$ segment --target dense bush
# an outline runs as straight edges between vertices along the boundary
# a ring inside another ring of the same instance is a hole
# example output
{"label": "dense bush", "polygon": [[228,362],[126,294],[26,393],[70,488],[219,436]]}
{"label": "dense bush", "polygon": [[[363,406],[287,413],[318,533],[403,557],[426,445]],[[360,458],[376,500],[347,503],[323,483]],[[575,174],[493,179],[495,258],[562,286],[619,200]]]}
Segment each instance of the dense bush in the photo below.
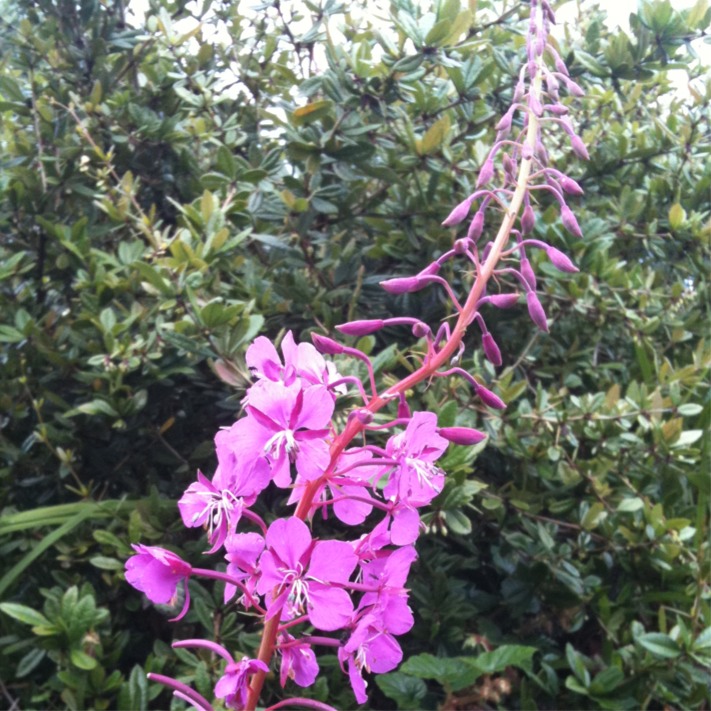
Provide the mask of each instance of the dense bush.
{"label": "dense bush", "polygon": [[[4,6],[0,68],[0,409],[0,557],[0,675],[4,696],[26,708],[167,708],[168,694],[145,681],[145,671],[169,671],[209,696],[220,665],[208,654],[168,653],[170,612],[151,607],[122,581],[129,542],[161,540],[199,561],[203,542],[179,528],[175,502],[199,467],[211,472],[213,432],[235,420],[248,379],[243,352],[256,334],[329,332],[341,321],[410,312],[434,323],[447,312],[434,291],[395,299],[376,286],[383,276],[414,272],[451,244],[452,232],[439,226],[453,202],[469,193],[500,114],[507,108],[522,58],[527,6],[450,0],[424,10],[407,0],[393,0],[384,24],[334,2],[294,6],[274,0],[252,10],[235,3],[205,3],[198,24],[182,3],[156,2],[139,28],[117,3],[17,0]],[[411,582],[416,621],[401,669],[371,684],[373,708],[708,708],[711,625],[709,578],[709,415],[708,273],[711,81],[692,48],[711,20],[705,1],[681,13],[666,1],[642,5],[628,34],[609,31],[599,10],[586,10],[574,32],[559,33],[560,50],[587,96],[573,107],[592,159],[579,166],[562,144],[554,160],[586,189],[576,208],[585,239],[565,235],[550,208],[536,224],[536,237],[565,246],[582,270],[572,278],[537,263],[552,334],[534,334],[524,309],[504,312],[491,327],[507,356],[498,373],[477,354],[467,361],[510,405],[501,415],[482,407],[454,383],[437,383],[415,395],[447,425],[463,412],[491,435],[488,444],[444,459],[450,482],[431,510]],[[253,650],[259,628],[221,603],[221,591],[194,586],[195,607],[181,625],[181,636],[221,629],[221,642],[238,652]],[[395,330],[358,344],[375,355],[380,378],[407,372],[409,346]],[[354,707],[334,656],[312,694],[340,708]],[[689,80],[688,97],[670,81],[669,69],[684,69]],[[263,504],[266,516],[277,516],[285,500],[277,494]]]}

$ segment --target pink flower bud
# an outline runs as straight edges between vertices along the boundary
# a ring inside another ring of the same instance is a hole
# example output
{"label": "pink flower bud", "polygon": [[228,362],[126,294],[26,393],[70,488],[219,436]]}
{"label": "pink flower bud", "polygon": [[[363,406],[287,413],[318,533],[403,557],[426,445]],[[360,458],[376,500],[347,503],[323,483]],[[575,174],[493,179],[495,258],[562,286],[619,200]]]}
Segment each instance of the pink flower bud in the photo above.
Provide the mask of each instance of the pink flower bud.
{"label": "pink flower bud", "polygon": [[402,294],[415,292],[423,288],[427,285],[426,281],[417,276],[394,278],[379,282],[382,288],[389,293],[394,294]]}
{"label": "pink flower bud", "polygon": [[417,276],[426,276],[437,275],[440,270],[441,266],[438,261],[434,261],[425,268],[419,272]]}
{"label": "pink flower bud", "polygon": [[581,158],[585,160],[589,160],[589,154],[585,145],[580,137],[576,135],[571,135],[571,146],[576,155]]}
{"label": "pink flower bud", "polygon": [[369,424],[373,421],[374,417],[372,413],[368,410],[363,408],[359,408],[350,412],[348,416],[350,420],[350,418],[355,418],[360,423],[365,425]]}
{"label": "pink flower bud", "polygon": [[477,384],[476,391],[477,395],[486,405],[495,409],[505,409],[506,405],[501,399],[490,390],[479,384]]}
{"label": "pink flower bud", "polygon": [[560,180],[560,184],[563,190],[567,193],[573,195],[582,195],[584,192],[580,185],[576,181],[572,179],[567,176],[563,176]]}
{"label": "pink flower bud", "polygon": [[482,345],[486,357],[494,366],[502,366],[502,358],[500,350],[494,339],[489,332],[482,334]]}
{"label": "pink flower bud", "polygon": [[455,444],[467,446],[477,444],[487,438],[487,435],[479,430],[472,428],[471,427],[448,427],[438,428],[437,433],[445,439]]}
{"label": "pink flower bud", "polygon": [[519,295],[515,293],[510,293],[506,294],[498,294],[487,297],[490,303],[496,307],[505,309],[513,307],[518,303]]}
{"label": "pink flower bud", "polygon": [[526,295],[529,314],[534,323],[544,332],[549,332],[546,314],[535,292],[530,290]]}
{"label": "pink flower bud", "polygon": [[453,247],[455,254],[460,255],[465,254],[468,249],[469,249],[471,241],[469,238],[463,238],[455,241]]}
{"label": "pink flower bud", "polygon": [[532,159],[533,155],[533,150],[530,145],[524,144],[521,151],[522,159],[524,160],[528,160]]}
{"label": "pink flower bud", "polygon": [[467,199],[458,204],[450,213],[446,219],[442,222],[442,226],[447,227],[453,227],[465,220],[469,214],[472,201],[472,197]]}
{"label": "pink flower bud", "polygon": [[568,79],[566,83],[567,89],[572,95],[577,97],[581,97],[585,96],[585,92],[583,90],[575,81]]}
{"label": "pink flower bud", "polygon": [[475,242],[478,240],[482,233],[484,224],[484,212],[481,208],[475,215],[470,224],[466,237]]}
{"label": "pink flower bud", "polygon": [[417,338],[422,338],[426,337],[431,336],[431,331],[430,327],[426,324],[422,322],[418,322],[413,325],[412,330],[413,335]]}
{"label": "pink flower bud", "polygon": [[477,189],[485,185],[490,181],[493,176],[494,172],[494,166],[492,158],[488,158],[481,167],[476,185]]}
{"label": "pink flower bud", "polygon": [[559,103],[552,104],[545,104],[544,109],[556,116],[564,116],[569,113],[569,109],[565,106]]}
{"label": "pink flower bud", "polygon": [[521,230],[523,234],[528,234],[532,232],[534,228],[535,222],[535,213],[533,209],[529,203],[525,208],[521,218]]}
{"label": "pink flower bud", "polygon": [[314,345],[319,352],[326,355],[335,355],[343,353],[346,347],[329,338],[318,334],[312,333],[311,338]]}
{"label": "pink flower bud", "polygon": [[547,249],[547,255],[553,265],[559,270],[564,272],[575,273],[579,271],[579,270],[569,258],[569,257],[555,247],[549,246]]}
{"label": "pink flower bud", "polygon": [[541,103],[537,96],[533,94],[529,96],[529,106],[532,112],[538,117],[542,116],[543,108]]}
{"label": "pink flower bud", "polygon": [[575,216],[567,205],[561,205],[561,219],[565,228],[572,234],[577,237],[581,238],[583,235]]}
{"label": "pink flower bud", "polygon": [[532,290],[536,289],[537,282],[535,274],[529,261],[525,256],[522,256],[520,262],[520,271],[525,281]]}
{"label": "pink flower bud", "polygon": [[384,326],[384,321],[380,319],[375,319],[371,320],[358,320],[339,325],[336,326],[336,330],[346,335],[359,337],[370,334],[380,329]]}

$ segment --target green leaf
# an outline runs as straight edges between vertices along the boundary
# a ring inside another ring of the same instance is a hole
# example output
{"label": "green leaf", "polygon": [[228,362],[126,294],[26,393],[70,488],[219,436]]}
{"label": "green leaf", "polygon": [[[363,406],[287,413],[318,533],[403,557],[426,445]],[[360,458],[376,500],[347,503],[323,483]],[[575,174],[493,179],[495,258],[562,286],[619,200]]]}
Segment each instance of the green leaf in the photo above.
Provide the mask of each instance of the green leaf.
{"label": "green leaf", "polygon": [[0,603],[0,608],[4,613],[21,622],[33,626],[49,626],[51,623],[43,614],[27,606],[18,603],[6,602]]}
{"label": "green leaf", "polygon": [[46,651],[42,649],[36,648],[24,655],[18,664],[16,674],[18,678],[22,678],[30,674],[42,661],[46,655]]}
{"label": "green leaf", "polygon": [[400,668],[403,673],[423,679],[433,679],[455,691],[470,685],[483,673],[479,669],[466,663],[466,658],[459,657],[447,658],[437,657],[427,653],[412,656],[404,662]]}
{"label": "green leaf", "polygon": [[97,665],[97,660],[84,652],[73,648],[70,652],[70,660],[73,665],[80,669],[88,671],[94,669]]}
{"label": "green leaf", "polygon": [[422,702],[427,692],[427,688],[425,682],[421,679],[399,672],[395,672],[387,674],[380,674],[375,677],[376,684],[386,696],[396,702],[397,707],[403,711],[416,711],[422,708]]}
{"label": "green leaf", "polygon": [[532,667],[532,661],[534,654],[538,651],[536,647],[520,645],[503,645],[493,650],[472,658],[468,662],[477,666],[484,674],[495,674],[504,671],[507,667],[514,666],[529,672]]}
{"label": "green leaf", "polygon": [[646,633],[635,638],[635,642],[640,646],[654,655],[661,658],[670,659],[677,657],[682,653],[677,643],[667,635],[662,633]]}

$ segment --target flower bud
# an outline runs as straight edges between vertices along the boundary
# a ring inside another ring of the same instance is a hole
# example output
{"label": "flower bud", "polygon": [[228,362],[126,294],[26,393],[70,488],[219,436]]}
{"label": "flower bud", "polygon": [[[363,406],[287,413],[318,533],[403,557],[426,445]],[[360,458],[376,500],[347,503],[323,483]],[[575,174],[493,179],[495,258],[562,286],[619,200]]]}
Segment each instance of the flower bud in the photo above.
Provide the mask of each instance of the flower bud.
{"label": "flower bud", "polygon": [[528,160],[532,159],[534,152],[530,145],[526,143],[522,146],[521,153],[523,160]]}
{"label": "flower bud", "polygon": [[525,256],[522,256],[520,262],[520,270],[521,274],[532,291],[536,289],[537,282],[535,274],[529,261]]}
{"label": "flower bud", "polygon": [[577,273],[579,270],[569,258],[569,257],[555,247],[551,246],[547,248],[547,255],[553,265],[560,271],[571,273]]}
{"label": "flower bud", "polygon": [[442,226],[447,227],[453,227],[465,220],[469,213],[472,201],[472,197],[467,199],[458,204],[450,213],[446,219],[442,222]]}
{"label": "flower bud", "polygon": [[427,324],[417,321],[412,327],[412,331],[413,335],[417,338],[423,338],[433,335],[430,328]]}
{"label": "flower bud", "polygon": [[561,219],[565,228],[572,234],[577,237],[581,238],[583,235],[575,216],[567,205],[561,205]]}
{"label": "flower bud", "polygon": [[494,165],[491,157],[485,161],[480,170],[476,186],[478,189],[485,185],[490,181],[493,176],[494,172]]}
{"label": "flower bud", "polygon": [[470,224],[467,234],[467,238],[475,242],[478,240],[482,233],[484,224],[484,212],[481,208],[475,215]]}
{"label": "flower bud", "polygon": [[509,133],[508,132],[511,128],[514,109],[513,105],[502,117],[499,121],[495,127],[497,131]]}
{"label": "flower bud", "polygon": [[440,270],[441,265],[438,261],[434,261],[425,268],[419,272],[417,276],[428,276],[437,275]]}
{"label": "flower bud", "polygon": [[363,408],[359,408],[350,412],[348,418],[353,418],[357,420],[362,424],[367,425],[371,423],[374,418],[373,413],[368,410]]}
{"label": "flower bud", "polygon": [[582,159],[589,160],[589,154],[585,145],[580,137],[576,135],[571,135],[571,146],[575,154]]}
{"label": "flower bud", "polygon": [[490,390],[483,386],[477,383],[476,390],[477,395],[486,405],[495,409],[505,409],[506,405],[501,399]]}
{"label": "flower bud", "polygon": [[385,325],[383,320],[379,319],[375,319],[371,320],[358,320],[335,326],[337,330],[345,335],[361,337],[370,334],[380,329]]}
{"label": "flower bud", "polygon": [[543,108],[541,103],[539,99],[536,95],[531,94],[529,97],[529,106],[534,115],[538,117],[542,116],[543,112]]}
{"label": "flower bud", "polygon": [[551,104],[545,104],[544,109],[556,116],[564,116],[569,113],[569,109],[565,106],[559,103],[555,103]]}
{"label": "flower bud", "polygon": [[342,354],[346,347],[329,338],[318,334],[312,333],[311,338],[314,345],[319,352],[326,355],[335,355]]}
{"label": "flower bud", "polygon": [[460,255],[465,254],[470,247],[471,240],[468,238],[463,238],[455,241],[453,247],[455,254]]}
{"label": "flower bud", "polygon": [[382,288],[389,293],[394,294],[401,294],[415,292],[423,288],[427,285],[427,282],[418,276],[413,276],[411,277],[405,277],[388,279],[380,282]]}
{"label": "flower bud", "polygon": [[448,427],[438,428],[437,433],[445,439],[455,444],[467,446],[477,444],[487,438],[486,434],[476,429],[467,427],[456,427]]}
{"label": "flower bud", "polygon": [[525,208],[521,217],[521,230],[523,234],[528,234],[532,232],[534,228],[535,222],[535,213],[533,209],[529,203]]}
{"label": "flower bud", "polygon": [[546,314],[535,292],[530,290],[526,295],[529,314],[534,323],[544,332],[549,332]]}
{"label": "flower bud", "polygon": [[577,97],[581,97],[585,96],[585,92],[583,90],[575,81],[568,79],[566,82],[567,89],[572,95]]}
{"label": "flower bud", "polygon": [[502,366],[502,358],[500,350],[494,339],[488,331],[482,335],[482,345],[486,357],[494,366]]}
{"label": "flower bud", "polygon": [[560,180],[560,184],[562,188],[567,194],[576,195],[582,195],[584,192],[580,185],[576,181],[572,179],[567,176],[563,176]]}
{"label": "flower bud", "polygon": [[519,294],[515,293],[509,293],[507,294],[498,294],[486,297],[492,305],[498,308],[510,308],[518,304]]}

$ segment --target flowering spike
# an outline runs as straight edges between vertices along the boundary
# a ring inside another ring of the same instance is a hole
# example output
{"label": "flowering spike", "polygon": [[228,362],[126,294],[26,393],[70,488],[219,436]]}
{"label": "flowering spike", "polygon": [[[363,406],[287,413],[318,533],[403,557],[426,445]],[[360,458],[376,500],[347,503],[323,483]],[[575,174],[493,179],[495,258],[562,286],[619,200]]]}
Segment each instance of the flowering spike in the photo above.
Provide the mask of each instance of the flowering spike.
{"label": "flowering spike", "polygon": [[487,332],[482,335],[482,347],[487,358],[494,366],[501,366],[503,361],[499,347],[489,332]]}
{"label": "flowering spike", "polygon": [[370,320],[358,320],[338,325],[334,328],[345,335],[354,336],[358,337],[370,334],[384,327],[384,321],[381,319],[374,319]]}
{"label": "flowering spike", "polygon": [[549,331],[546,314],[535,292],[530,290],[526,295],[529,314],[534,323],[543,331],[547,333]]}
{"label": "flowering spike", "polygon": [[571,273],[577,273],[579,270],[569,258],[561,251],[554,247],[549,246],[546,251],[548,257],[553,265],[560,271]]}
{"label": "flowering spike", "polygon": [[563,205],[561,208],[561,219],[566,229],[575,236],[581,238],[583,235],[575,216],[567,205]]}
{"label": "flowering spike", "polygon": [[486,439],[487,435],[479,430],[467,427],[458,427],[442,427],[437,430],[438,434],[447,440],[455,444],[467,446],[477,444]]}

